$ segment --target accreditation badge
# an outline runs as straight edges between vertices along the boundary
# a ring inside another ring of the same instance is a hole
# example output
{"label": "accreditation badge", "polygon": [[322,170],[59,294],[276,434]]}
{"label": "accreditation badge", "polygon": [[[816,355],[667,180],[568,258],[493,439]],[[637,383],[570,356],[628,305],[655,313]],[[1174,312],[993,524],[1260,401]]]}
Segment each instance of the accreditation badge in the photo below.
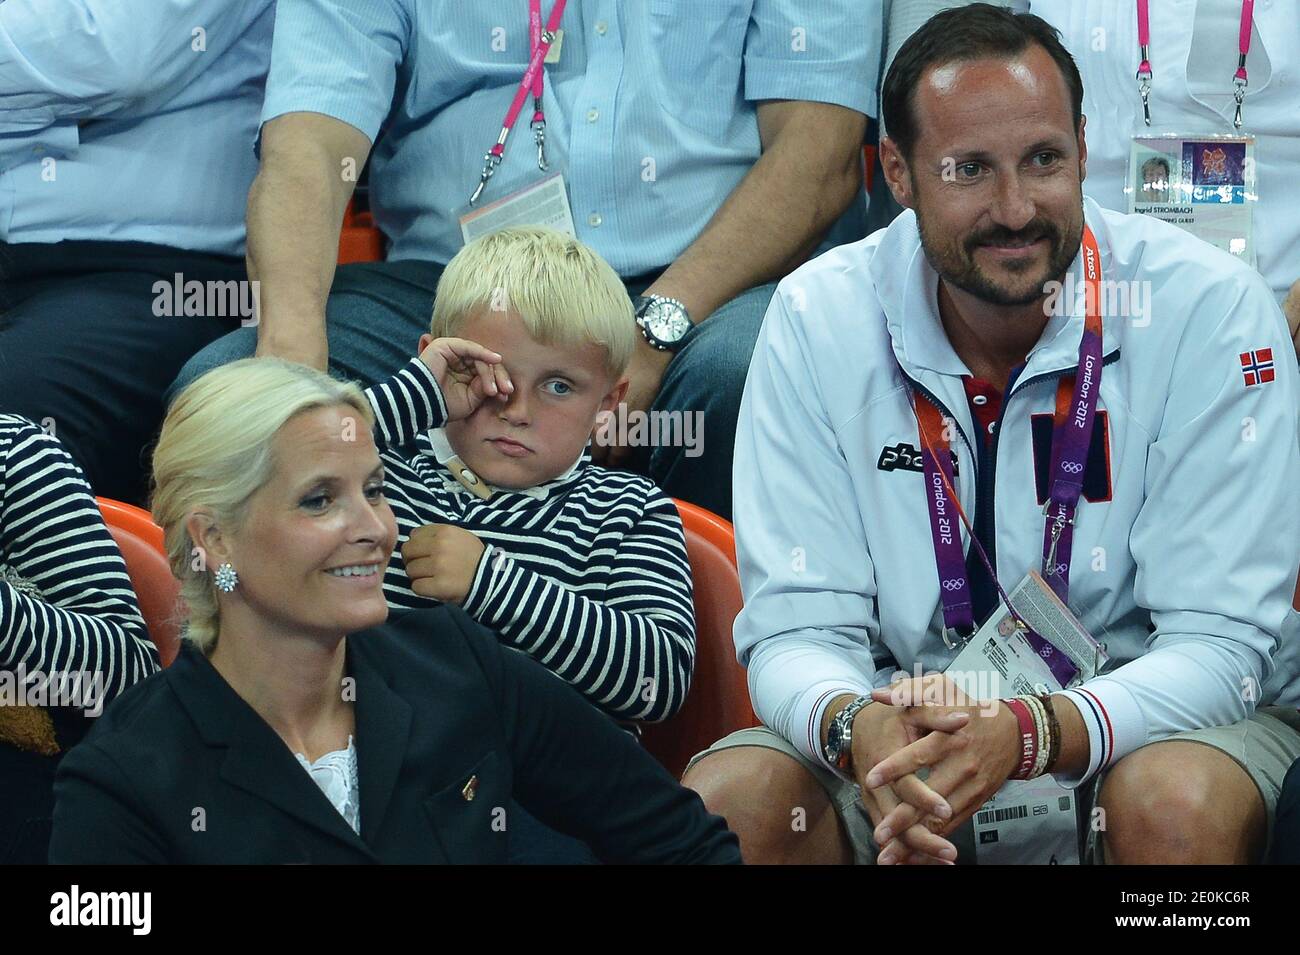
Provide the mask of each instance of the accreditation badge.
{"label": "accreditation badge", "polygon": [[1132,137],[1125,189],[1128,213],[1143,213],[1175,225],[1256,267],[1256,250],[1253,232],[1253,212],[1258,199],[1254,136],[1241,134],[1220,134],[1152,133]]}
{"label": "accreditation badge", "polygon": [[555,169],[539,177],[506,185],[504,194],[490,202],[465,206],[455,210],[464,242],[468,243],[479,236],[513,226],[529,225],[550,227],[577,238],[563,170]]}
{"label": "accreditation badge", "polygon": [[[1081,863],[1079,831],[1079,802],[1074,790],[1062,786],[1049,774],[1030,780],[1007,780],[973,817],[977,864],[1077,864]],[[1036,653],[1003,603],[963,647],[943,672],[971,699],[997,699],[1005,696],[1056,692],[1064,688],[1043,656],[1046,648]],[[1068,657],[1077,672],[1070,685],[1092,679],[1107,661],[1107,654],[1037,572],[1032,571],[1007,595],[1019,614],[1050,646],[1052,651]]]}

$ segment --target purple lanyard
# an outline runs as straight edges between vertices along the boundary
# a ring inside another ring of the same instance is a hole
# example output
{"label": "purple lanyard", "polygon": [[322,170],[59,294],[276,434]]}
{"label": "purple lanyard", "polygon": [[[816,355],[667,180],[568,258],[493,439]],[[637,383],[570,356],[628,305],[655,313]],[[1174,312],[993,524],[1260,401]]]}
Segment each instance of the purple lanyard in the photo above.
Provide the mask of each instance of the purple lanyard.
{"label": "purple lanyard", "polygon": [[[1098,306],[1101,277],[1099,249],[1091,229],[1085,225],[1082,240],[1086,312],[1085,325],[1079,349],[1079,367],[1071,385],[1068,377],[1059,389],[1053,436],[1049,496],[1046,504],[1042,571],[1046,581],[1063,602],[1068,602],[1068,583],[1073,529],[1097,408],[1102,369],[1102,324]],[[974,630],[973,605],[958,521],[966,525],[970,539],[1004,604],[1026,630],[1026,639],[1065,687],[1077,672],[1071,661],[1025,624],[1013,608],[984,549],[962,509],[953,484],[952,458],[945,420],[937,407],[923,396],[914,392],[912,397],[922,448],[921,456],[940,591],[945,643],[952,649],[949,631],[968,633]]]}
{"label": "purple lanyard", "polygon": [[[1139,92],[1142,99],[1145,125],[1151,126],[1149,96],[1153,74],[1150,58],[1149,0],[1136,0],[1137,12],[1137,26],[1140,61],[1136,76]],[[1254,0],[1243,0],[1239,24],[1239,52],[1237,68],[1233,76],[1236,109],[1234,119],[1234,128],[1242,127],[1242,109],[1248,81],[1246,62],[1251,42]]]}

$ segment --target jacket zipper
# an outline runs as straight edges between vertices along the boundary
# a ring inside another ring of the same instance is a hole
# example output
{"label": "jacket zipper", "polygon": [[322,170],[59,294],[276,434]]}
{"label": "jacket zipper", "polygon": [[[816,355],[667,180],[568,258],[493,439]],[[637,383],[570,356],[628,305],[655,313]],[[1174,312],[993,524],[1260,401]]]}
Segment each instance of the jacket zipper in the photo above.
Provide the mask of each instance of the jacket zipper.
{"label": "jacket zipper", "polygon": [[904,376],[910,382],[912,387],[928,400],[946,417],[953,423],[971,455],[972,461],[977,465],[976,456],[976,450],[960,425],[956,417],[947,406],[930,391],[904,372]]}
{"label": "jacket zipper", "polygon": [[[974,524],[976,535],[984,545],[990,566],[997,570],[996,523],[994,490],[998,444],[1006,411],[1011,399],[1017,392],[1047,380],[1059,380],[1078,371],[1077,365],[1052,372],[1042,372],[1020,383],[1013,378],[1000,408],[991,441],[986,452],[988,468],[977,465],[976,517]],[[1102,368],[1120,358],[1120,350],[1116,349],[1108,356],[1103,357]],[[988,582],[989,589],[994,589],[992,583]]]}

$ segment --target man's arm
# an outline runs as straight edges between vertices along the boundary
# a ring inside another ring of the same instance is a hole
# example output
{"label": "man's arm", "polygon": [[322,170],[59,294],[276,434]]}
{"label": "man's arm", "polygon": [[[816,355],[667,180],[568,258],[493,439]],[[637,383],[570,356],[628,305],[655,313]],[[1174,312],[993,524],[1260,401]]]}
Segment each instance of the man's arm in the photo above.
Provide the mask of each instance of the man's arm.
{"label": "man's arm", "polygon": [[398,70],[408,51],[413,25],[409,0],[278,0],[270,69],[262,115],[261,169],[250,192],[248,218],[248,276],[260,283],[258,355],[275,355],[324,369],[326,365],[325,304],[334,274],[343,213],[385,117],[391,110]]}
{"label": "man's arm", "polygon": [[807,259],[829,228],[860,192],[862,184],[862,143],[868,118],[858,111],[827,103],[798,101],[768,101],[757,106],[762,155],[707,224],[701,234],[646,291],[682,300],[694,321],[706,320],[713,311],[746,289],[780,278]]}
{"label": "man's arm", "polygon": [[321,113],[293,112],[278,117],[265,124],[262,131],[262,164],[248,196],[248,276],[259,284],[258,356],[273,355],[325,370],[328,358],[325,324],[325,305],[334,276],[341,223],[355,185],[355,177],[343,175],[346,169],[361,170],[368,156],[371,143],[359,129]]}
{"label": "man's arm", "polygon": [[[681,300],[695,323],[707,319],[714,310],[748,288],[782,277],[808,257],[827,230],[861,188],[861,143],[867,119],[860,113],[840,106],[811,102],[767,102],[757,108],[764,153],[715,214],[700,235],[645,292]],[[630,384],[624,401],[629,409],[646,411],[653,403],[674,353],[656,349],[640,336],[627,372]],[[594,447],[593,460],[617,467],[629,458],[629,449],[619,446]]]}

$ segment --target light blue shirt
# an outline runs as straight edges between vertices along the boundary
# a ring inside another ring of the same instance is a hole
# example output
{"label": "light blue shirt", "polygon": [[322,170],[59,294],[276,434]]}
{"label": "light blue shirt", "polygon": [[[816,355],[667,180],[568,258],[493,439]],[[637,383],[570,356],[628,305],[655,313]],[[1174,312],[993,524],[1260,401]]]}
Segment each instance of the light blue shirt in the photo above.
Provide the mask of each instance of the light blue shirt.
{"label": "light blue shirt", "polygon": [[[756,102],[777,99],[831,102],[874,116],[880,45],[880,5],[866,0],[570,0],[563,12],[559,62],[546,67],[544,102],[551,168],[564,168],[577,233],[625,277],[643,274],[670,263],[692,242],[760,155]],[[371,203],[377,223],[392,242],[388,258],[448,261],[462,244],[456,213],[467,204],[529,58],[528,4],[523,0],[280,0],[263,121],[294,111],[322,112],[356,127],[372,141]],[[538,173],[528,100],[482,202],[492,201]],[[542,0],[544,22],[554,0]]]}
{"label": "light blue shirt", "polygon": [[76,239],[144,242],[229,255],[243,255],[246,196],[258,166],[253,150],[270,51],[275,0],[0,0],[0,242],[31,243]]}

